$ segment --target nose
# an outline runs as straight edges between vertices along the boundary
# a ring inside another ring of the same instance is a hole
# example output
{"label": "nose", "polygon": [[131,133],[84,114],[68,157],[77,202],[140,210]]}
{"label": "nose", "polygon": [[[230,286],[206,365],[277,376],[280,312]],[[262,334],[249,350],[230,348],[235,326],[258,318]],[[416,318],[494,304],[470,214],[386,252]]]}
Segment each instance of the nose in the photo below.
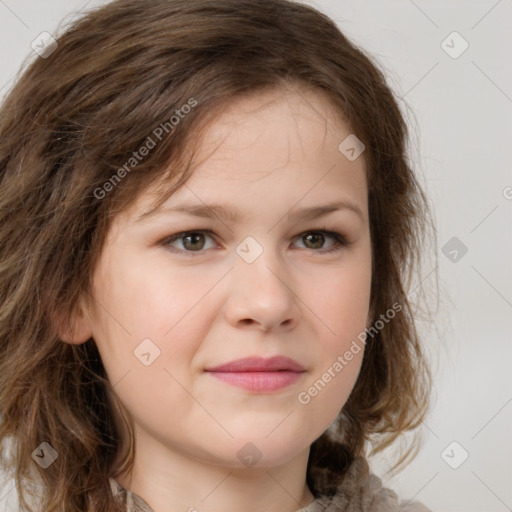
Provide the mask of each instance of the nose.
{"label": "nose", "polygon": [[232,325],[238,328],[258,329],[265,332],[273,330],[289,330],[294,328],[300,320],[301,310],[298,304],[299,299],[295,292],[293,280],[283,263],[276,258],[270,255],[270,250],[265,250],[255,261],[249,263],[240,258],[235,258],[234,268],[230,274],[229,291],[225,313],[227,321]]}

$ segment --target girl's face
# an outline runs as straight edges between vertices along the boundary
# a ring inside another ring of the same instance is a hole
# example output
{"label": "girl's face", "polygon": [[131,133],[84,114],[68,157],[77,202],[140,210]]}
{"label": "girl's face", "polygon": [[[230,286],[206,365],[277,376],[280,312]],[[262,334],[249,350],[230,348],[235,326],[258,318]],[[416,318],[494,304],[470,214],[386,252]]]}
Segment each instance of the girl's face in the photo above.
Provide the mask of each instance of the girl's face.
{"label": "girl's face", "polygon": [[[358,376],[364,350],[355,351],[353,342],[368,325],[371,275],[371,252],[364,156],[350,160],[337,148],[351,133],[349,126],[336,124],[332,107],[324,97],[310,91],[300,94],[280,91],[233,101],[210,127],[197,155],[198,164],[190,180],[156,213],[137,220],[149,208],[153,197],[150,190],[115,218],[94,276],[93,297],[83,318],[82,340],[91,334],[97,345],[110,381],[135,423],[138,451],[158,446],[165,452],[217,465],[239,467],[256,464],[268,467],[284,463],[303,451],[329,427],[346,401]],[[207,370],[244,358],[269,358],[277,356],[291,358],[304,371],[231,372],[221,373]],[[349,243],[345,247],[326,231],[338,233]]]}

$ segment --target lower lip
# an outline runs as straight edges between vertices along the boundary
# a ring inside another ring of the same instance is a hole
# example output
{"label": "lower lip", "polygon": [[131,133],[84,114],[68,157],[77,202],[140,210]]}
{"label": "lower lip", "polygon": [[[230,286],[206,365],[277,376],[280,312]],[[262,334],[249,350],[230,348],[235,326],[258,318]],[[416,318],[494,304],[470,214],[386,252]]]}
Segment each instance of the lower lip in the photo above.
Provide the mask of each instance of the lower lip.
{"label": "lower lip", "polygon": [[208,372],[213,376],[230,384],[248,390],[258,392],[266,392],[280,390],[293,384],[299,379],[303,372],[283,371],[275,371],[271,372]]}

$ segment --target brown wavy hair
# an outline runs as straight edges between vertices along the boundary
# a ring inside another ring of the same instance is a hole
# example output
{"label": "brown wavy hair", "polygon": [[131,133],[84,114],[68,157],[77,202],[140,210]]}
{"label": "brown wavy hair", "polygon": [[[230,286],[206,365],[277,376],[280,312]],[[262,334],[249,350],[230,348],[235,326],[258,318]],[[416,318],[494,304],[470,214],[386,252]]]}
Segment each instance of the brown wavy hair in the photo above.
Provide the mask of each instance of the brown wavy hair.
{"label": "brown wavy hair", "polygon": [[[113,217],[134,202],[149,187],[160,183],[158,205],[183,185],[191,174],[190,161],[204,128],[235,98],[275,88],[291,87],[322,92],[365,146],[373,262],[371,309],[376,319],[397,302],[403,311],[368,341],[359,378],[338,419],[338,442],[324,434],[312,444],[307,476],[316,465],[336,464],[341,472],[355,456],[364,455],[370,445],[376,453],[422,422],[428,409],[431,376],[415,325],[414,310],[408,296],[411,280],[416,274],[430,223],[428,202],[407,158],[408,129],[397,98],[386,84],[385,75],[371,57],[346,38],[330,18],[306,4],[284,0],[116,0],[71,22],[57,39],[58,47],[49,55],[31,60],[2,104],[0,112],[0,420],[1,464],[14,477],[23,510],[52,512],[119,511],[107,479],[131,467],[135,450],[132,426],[107,377],[93,338],[77,345],[62,342],[54,318],[63,318],[69,325],[81,298],[91,293],[91,278]],[[198,104],[142,159],[104,194],[105,186],[157,128],[193,98]],[[46,440],[59,454],[49,469],[41,469],[31,458],[35,449]]]}

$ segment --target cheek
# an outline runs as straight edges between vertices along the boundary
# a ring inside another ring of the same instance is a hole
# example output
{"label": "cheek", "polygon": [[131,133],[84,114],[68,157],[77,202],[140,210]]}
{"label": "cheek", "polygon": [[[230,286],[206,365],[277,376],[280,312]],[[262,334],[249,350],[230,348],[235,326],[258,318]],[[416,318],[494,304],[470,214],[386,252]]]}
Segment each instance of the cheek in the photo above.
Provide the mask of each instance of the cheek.
{"label": "cheek", "polygon": [[136,338],[155,337],[161,339],[169,332],[180,327],[181,323],[194,308],[212,285],[206,279],[200,278],[192,279],[187,274],[171,268],[163,268],[150,264],[144,265],[141,258],[119,258],[115,265],[111,264],[102,268],[98,276],[95,295],[102,306],[99,310],[103,320],[107,314],[107,321],[114,321]]}
{"label": "cheek", "polygon": [[339,414],[348,399],[357,380],[361,366],[364,353],[364,343],[357,339],[360,327],[358,321],[351,324],[339,325],[338,333],[333,342],[333,337],[325,337],[320,340],[318,353],[321,353],[311,374],[297,394],[297,407],[312,420],[312,429],[321,432],[328,428]]}
{"label": "cheek", "polygon": [[366,326],[370,303],[371,279],[371,270],[370,263],[366,264],[363,259],[359,264],[340,266],[339,270],[329,269],[317,274],[315,281],[309,288],[310,292],[305,301],[317,317],[324,325],[327,338],[331,338],[333,345],[339,349],[349,340],[357,336]]}
{"label": "cheek", "polygon": [[95,295],[98,306],[95,310],[94,337],[109,379],[120,399],[136,422],[155,435],[155,425],[170,425],[175,419],[176,410],[186,411],[190,407],[190,395],[184,390],[192,388],[190,365],[199,343],[204,337],[204,309],[200,300],[213,285],[200,279],[204,284],[192,287],[190,279],[177,272],[163,272],[150,268],[118,264],[107,269],[109,279],[96,288]]}
{"label": "cheek", "polygon": [[364,332],[366,327],[369,309],[371,282],[371,269],[368,254],[351,260],[351,264],[340,265],[338,272],[330,269],[323,274],[317,274],[314,286],[308,300],[319,327],[317,335],[318,348],[315,367],[310,378],[301,389],[297,397],[299,407],[305,407],[319,428],[327,428],[337,416],[351,393],[359,374],[364,353]]}
{"label": "cheek", "polygon": [[332,362],[321,370],[297,395],[297,405],[312,422],[311,428],[315,431],[322,432],[327,429],[338,416],[349,397],[357,379],[361,365],[363,350],[358,354],[353,356],[352,360],[344,365],[338,361]]}
{"label": "cheek", "polygon": [[103,267],[98,274],[94,293],[97,303],[93,325],[93,337],[96,341],[106,368],[113,383],[128,371],[139,370],[144,366],[140,359],[153,361],[150,367],[161,372],[165,368],[169,368],[181,382],[186,382],[191,360],[205,337],[212,320],[213,309],[208,307],[208,293],[219,279],[218,275],[197,276],[197,273],[179,271],[175,269],[162,269],[154,266],[118,259],[117,264]]}

